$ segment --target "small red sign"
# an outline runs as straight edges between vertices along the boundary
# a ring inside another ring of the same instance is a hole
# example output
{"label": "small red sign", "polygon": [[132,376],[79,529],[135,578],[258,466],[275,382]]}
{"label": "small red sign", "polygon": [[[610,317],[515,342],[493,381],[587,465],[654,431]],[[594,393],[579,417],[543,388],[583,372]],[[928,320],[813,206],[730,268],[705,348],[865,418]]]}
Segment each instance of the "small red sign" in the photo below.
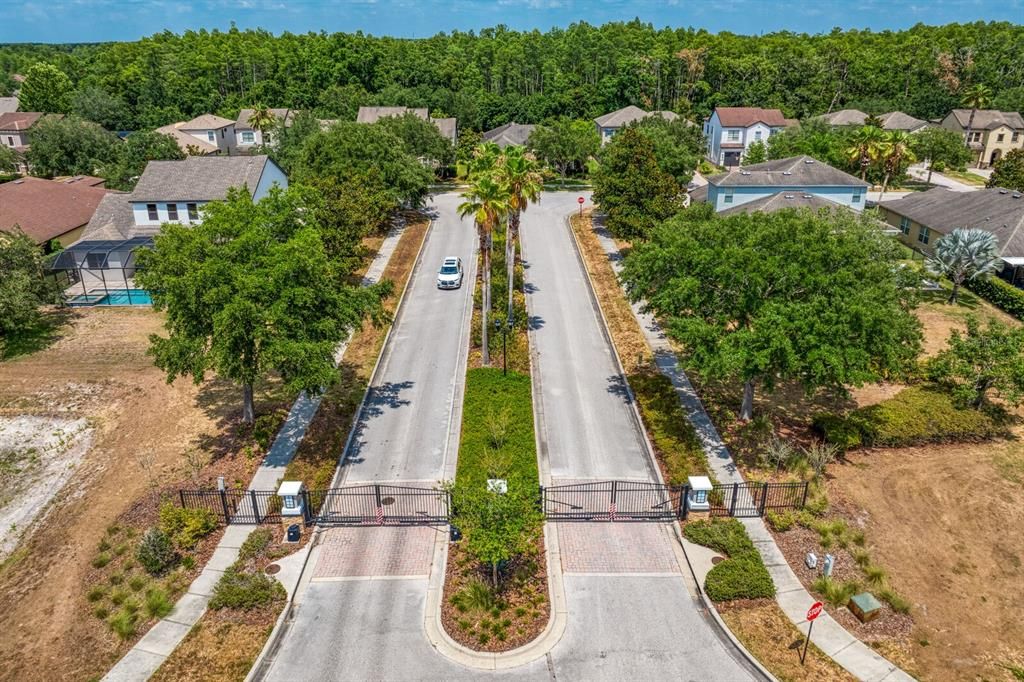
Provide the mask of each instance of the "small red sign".
{"label": "small red sign", "polygon": [[807,612],[806,617],[807,621],[812,621],[816,619],[820,614],[823,608],[822,602],[815,602],[810,608]]}
{"label": "small red sign", "polygon": [[579,197],[577,201],[578,201],[578,203],[582,205],[585,201],[586,200],[582,197]]}

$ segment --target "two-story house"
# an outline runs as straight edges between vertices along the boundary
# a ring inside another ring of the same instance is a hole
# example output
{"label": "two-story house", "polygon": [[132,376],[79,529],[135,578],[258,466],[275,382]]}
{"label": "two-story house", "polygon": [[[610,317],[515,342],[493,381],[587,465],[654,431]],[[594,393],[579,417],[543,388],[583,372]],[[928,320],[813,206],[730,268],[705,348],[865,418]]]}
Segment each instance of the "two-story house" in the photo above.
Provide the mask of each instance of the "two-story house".
{"label": "two-story house", "polygon": [[678,115],[671,111],[647,111],[636,106],[631,105],[594,119],[603,146],[609,142],[613,136],[626,126],[652,116],[658,116],[669,121],[677,119]]}
{"label": "two-story house", "polygon": [[737,168],[708,178],[708,184],[690,193],[690,201],[705,201],[712,204],[716,212],[725,214],[737,212],[771,211],[786,207],[803,207],[814,208],[842,206],[858,211],[863,209],[869,184],[856,177],[807,156],[797,156]]}
{"label": "two-story house", "polygon": [[457,144],[457,120],[453,118],[435,118],[430,116],[427,108],[413,108],[389,106],[361,106],[357,112],[357,123],[375,123],[383,118],[390,117],[398,117],[411,113],[424,120],[434,123],[443,137],[450,142],[453,146]]}
{"label": "two-story house", "polygon": [[1011,150],[1024,148],[1024,118],[1019,112],[1004,112],[993,110],[977,110],[971,120],[971,109],[954,109],[940,122],[942,127],[967,135],[970,123],[970,137],[967,142],[972,154],[972,162],[979,168],[989,167]]}
{"label": "two-story house", "polygon": [[135,253],[140,249],[150,248],[163,223],[195,224],[202,221],[204,206],[210,202],[224,200],[231,187],[244,187],[256,202],[264,197],[275,184],[285,189],[289,183],[283,171],[265,155],[247,156],[191,156],[181,160],[149,162],[133,191],[128,194],[108,194],[102,198],[79,239],[64,250],[51,267],[55,271],[63,271],[79,293],[72,302],[78,304],[103,304],[119,291],[136,291],[132,280],[136,267]]}
{"label": "two-story house", "polygon": [[41,119],[48,116],[61,116],[57,114],[46,114],[38,112],[7,112],[0,114],[0,144],[15,151],[18,159],[19,170],[27,173],[27,167],[23,159],[24,153],[29,149],[29,130]]}
{"label": "two-story house", "polygon": [[235,121],[211,114],[204,114],[188,121],[175,123],[158,128],[156,132],[169,135],[175,139],[184,153],[191,155],[207,155],[214,154],[231,155],[237,153]]}
{"label": "two-story house", "polygon": [[771,135],[789,126],[797,124],[794,119],[786,119],[779,109],[765,109],[754,107],[717,107],[704,124],[704,134],[707,141],[707,157],[713,163],[720,166],[733,167],[739,166],[749,146],[756,142],[766,143]]}
{"label": "two-story house", "polygon": [[[268,129],[265,133],[252,125],[251,121],[254,111],[253,109],[241,109],[233,127],[236,135],[235,146],[239,151],[246,152],[264,144],[271,144],[272,131]],[[268,110],[273,116],[276,122],[284,122],[284,126],[290,126],[294,118],[294,110],[283,108],[272,108]]]}

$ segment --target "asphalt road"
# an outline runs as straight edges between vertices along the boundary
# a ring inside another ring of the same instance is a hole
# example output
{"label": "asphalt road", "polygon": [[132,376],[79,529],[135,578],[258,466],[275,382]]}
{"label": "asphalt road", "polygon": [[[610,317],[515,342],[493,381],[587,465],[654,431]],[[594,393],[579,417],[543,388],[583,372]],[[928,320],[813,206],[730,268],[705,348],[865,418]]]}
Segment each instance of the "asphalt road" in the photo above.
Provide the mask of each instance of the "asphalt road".
{"label": "asphalt road", "polygon": [[[461,200],[455,193],[436,196],[433,207],[437,217],[422,251],[420,263],[409,283],[402,309],[382,358],[377,380],[371,388],[361,421],[352,443],[343,469],[346,483],[392,481],[439,481],[443,476],[446,462],[454,462],[455,454],[449,441],[456,387],[462,384],[476,260],[473,256],[476,243],[475,230],[471,221],[460,221],[455,210]],[[464,284],[459,290],[441,290],[436,287],[436,273],[446,255],[462,257],[465,271]]]}
{"label": "asphalt road", "polygon": [[578,207],[576,192],[545,192],[540,202],[523,213],[521,231],[531,318],[540,370],[541,399],[552,479],[649,479],[651,474],[636,425],[630,412],[627,393],[616,368],[611,349],[603,334],[598,312],[591,300],[584,268],[576,254],[571,234],[565,223],[566,216]]}

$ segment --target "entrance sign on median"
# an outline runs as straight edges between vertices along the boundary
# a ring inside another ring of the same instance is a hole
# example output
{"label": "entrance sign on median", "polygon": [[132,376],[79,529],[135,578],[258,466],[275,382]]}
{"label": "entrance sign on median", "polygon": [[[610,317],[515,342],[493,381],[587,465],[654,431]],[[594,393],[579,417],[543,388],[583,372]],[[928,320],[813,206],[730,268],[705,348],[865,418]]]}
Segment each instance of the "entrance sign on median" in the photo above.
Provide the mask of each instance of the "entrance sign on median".
{"label": "entrance sign on median", "polygon": [[806,618],[809,623],[807,636],[802,654],[800,660],[802,666],[804,663],[809,645],[814,620],[819,616],[823,608],[823,602],[817,601],[807,610]]}

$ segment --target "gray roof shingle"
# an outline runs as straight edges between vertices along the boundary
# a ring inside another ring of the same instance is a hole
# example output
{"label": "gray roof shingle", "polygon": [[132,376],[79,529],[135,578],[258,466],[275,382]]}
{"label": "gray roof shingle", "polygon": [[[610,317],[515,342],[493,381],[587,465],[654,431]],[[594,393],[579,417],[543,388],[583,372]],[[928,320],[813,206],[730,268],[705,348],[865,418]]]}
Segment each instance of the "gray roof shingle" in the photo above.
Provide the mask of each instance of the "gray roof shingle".
{"label": "gray roof shingle", "polygon": [[[235,123],[236,131],[250,131],[254,130],[250,123],[250,119],[254,113],[254,109],[250,108],[241,109]],[[294,113],[291,109],[285,108],[270,108],[269,111],[278,121],[284,121],[286,126],[291,125]]]}
{"label": "gray roof shingle", "polygon": [[117,193],[111,193],[103,197],[83,231],[79,241],[94,240],[112,240],[125,239],[140,235],[132,234],[135,230],[134,220],[130,200],[130,195]]}
{"label": "gray roof shingle", "polygon": [[397,106],[381,106],[377,107],[361,106],[358,111],[356,120],[360,123],[374,123],[378,121],[382,118],[394,116],[401,116],[409,112],[413,113],[418,117],[424,120],[429,120],[429,113],[427,108],[412,108]]}
{"label": "gray roof shingle", "polygon": [[671,111],[655,111],[649,112],[633,105],[630,105],[619,110],[604,115],[595,119],[595,123],[600,127],[605,128],[617,128],[622,127],[651,116],[660,116],[666,120],[671,121],[677,119],[678,115]]}
{"label": "gray roof shingle", "polygon": [[518,146],[525,145],[536,126],[531,124],[520,124],[512,122],[483,133],[482,138],[485,142],[491,142],[496,144],[502,148],[509,146]]}
{"label": "gray roof shingle", "polygon": [[[988,130],[997,128],[1004,125],[1014,129],[1024,129],[1024,118],[1019,112],[1004,112],[993,110],[977,110],[972,125],[972,130]],[[954,109],[951,113],[962,128],[966,129],[971,113],[971,109]]]}
{"label": "gray roof shingle", "polygon": [[895,111],[882,114],[878,117],[883,121],[883,129],[890,130],[915,131],[928,125],[928,122],[914,117],[900,111]]}
{"label": "gray roof shingle", "polygon": [[766,186],[795,187],[822,187],[851,186],[868,187],[867,183],[858,178],[808,156],[803,155],[746,166],[708,178],[708,182],[717,186]]}
{"label": "gray roof shingle", "polygon": [[182,160],[149,162],[131,196],[131,201],[206,201],[224,199],[229,188],[246,186],[251,194],[255,191],[267,164],[271,162],[266,155],[248,156],[193,156]]}
{"label": "gray roof shingle", "polygon": [[1022,193],[1000,188],[990,188],[967,192],[957,192],[938,187],[924,192],[912,193],[902,198],[880,203],[881,207],[939,232],[946,234],[957,228],[978,228],[994,233],[1000,246],[1000,255],[1004,257],[1024,257],[1024,197]]}
{"label": "gray roof shingle", "polygon": [[218,129],[235,124],[233,120],[211,114],[203,114],[183,123],[179,127],[183,130],[201,130]]}
{"label": "gray roof shingle", "polygon": [[780,192],[746,203],[719,211],[718,215],[726,216],[741,213],[748,213],[759,212],[768,213],[790,208],[806,208],[815,211],[822,209],[838,209],[849,210],[844,206],[821,196],[793,191],[795,192]]}
{"label": "gray roof shingle", "polygon": [[862,111],[854,109],[844,109],[814,117],[823,121],[829,125],[836,126],[863,125],[868,115]]}

